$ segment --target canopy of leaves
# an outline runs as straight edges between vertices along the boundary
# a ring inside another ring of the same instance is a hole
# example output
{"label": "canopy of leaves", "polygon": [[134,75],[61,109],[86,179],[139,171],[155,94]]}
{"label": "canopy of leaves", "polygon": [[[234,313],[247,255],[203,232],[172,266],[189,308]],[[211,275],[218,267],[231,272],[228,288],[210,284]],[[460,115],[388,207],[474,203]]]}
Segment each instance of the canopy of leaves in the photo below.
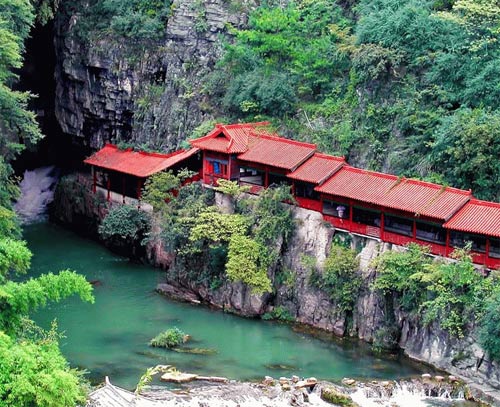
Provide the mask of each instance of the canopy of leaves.
{"label": "canopy of leaves", "polygon": [[170,171],[164,171],[155,174],[148,178],[145,184],[141,199],[146,202],[152,205],[155,210],[165,210],[166,205],[174,196],[174,191],[178,189],[181,183],[180,179]]}
{"label": "canopy of leaves", "polygon": [[431,0],[361,0],[350,2],[298,0],[290,2],[265,1],[251,13],[248,28],[235,31],[235,42],[226,46],[225,54],[214,73],[207,81],[206,92],[236,120],[271,118],[284,134],[317,143],[319,150],[346,156],[352,165],[435,181],[467,189],[471,188],[480,199],[498,200],[498,154],[496,143],[498,131],[495,126],[500,116],[500,30],[500,6],[488,0],[435,1]]}
{"label": "canopy of leaves", "polygon": [[[321,272],[317,272],[314,268],[312,273],[310,282],[317,287],[327,292],[338,307],[341,312],[348,312],[352,311],[358,295],[362,280],[358,273],[359,265],[359,260],[355,251],[349,248],[334,244],[331,248],[331,250],[323,265]],[[310,258],[304,257],[303,260],[306,266],[312,267]]]}
{"label": "canopy of leaves", "polygon": [[483,315],[485,300],[492,293],[497,280],[494,275],[487,278],[483,277],[474,267],[471,258],[466,249],[458,249],[454,252],[455,262],[445,261],[432,262],[426,255],[425,251],[413,243],[406,252],[386,252],[372,263],[376,267],[378,274],[373,287],[384,292],[396,294],[401,301],[402,307],[407,311],[422,315],[424,323],[438,323],[441,328],[458,337],[462,337],[469,324]]}
{"label": "canopy of leaves", "polygon": [[171,12],[172,0],[93,0],[85,8],[77,2],[75,4],[77,11],[84,14],[84,18],[80,19],[77,24],[77,32],[85,39],[94,37],[96,38],[100,35],[105,34],[119,38],[125,38],[133,41],[141,42],[161,39],[164,34],[166,23]]}
{"label": "canopy of leaves", "polygon": [[147,213],[133,206],[127,205],[122,205],[112,208],[99,226],[99,235],[104,239],[118,238],[130,241],[142,240],[148,232],[150,228],[150,218]]}
{"label": "canopy of leaves", "polygon": [[24,339],[16,340],[0,331],[0,405],[7,407],[29,406],[52,407],[83,405],[86,398],[85,388],[80,385],[81,373],[71,369],[59,350],[57,341],[53,339],[34,341]]}
{"label": "canopy of leaves", "polygon": [[267,269],[268,265],[262,255],[265,251],[265,248],[251,238],[240,234],[234,234],[229,242],[228,259],[226,266],[226,272],[230,280],[235,281],[240,281],[251,287],[253,293],[260,294],[272,291],[271,286],[271,281],[267,275]]}
{"label": "canopy of leaves", "polygon": [[497,289],[490,298],[486,302],[485,312],[480,324],[480,343],[489,356],[496,361],[500,361],[500,290]]}

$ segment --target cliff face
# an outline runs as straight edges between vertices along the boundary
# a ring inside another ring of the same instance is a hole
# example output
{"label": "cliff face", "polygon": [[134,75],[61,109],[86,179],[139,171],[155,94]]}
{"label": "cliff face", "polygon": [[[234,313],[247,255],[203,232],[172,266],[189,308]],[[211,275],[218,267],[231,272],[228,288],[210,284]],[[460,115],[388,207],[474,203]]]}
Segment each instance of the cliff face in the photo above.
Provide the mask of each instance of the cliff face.
{"label": "cliff face", "polygon": [[129,141],[158,149],[174,149],[199,123],[215,115],[202,92],[202,83],[220,56],[222,41],[229,36],[227,29],[228,24],[239,28],[245,24],[247,17],[245,11],[253,2],[242,1],[236,10],[232,2],[221,0],[200,1],[194,0],[174,0],[163,39],[144,48],[105,35],[91,40],[80,40],[76,27],[81,16],[66,9],[57,15],[55,25],[55,42],[57,58],[56,75],[56,115],[64,133],[86,146],[96,149],[101,147],[105,141]]}

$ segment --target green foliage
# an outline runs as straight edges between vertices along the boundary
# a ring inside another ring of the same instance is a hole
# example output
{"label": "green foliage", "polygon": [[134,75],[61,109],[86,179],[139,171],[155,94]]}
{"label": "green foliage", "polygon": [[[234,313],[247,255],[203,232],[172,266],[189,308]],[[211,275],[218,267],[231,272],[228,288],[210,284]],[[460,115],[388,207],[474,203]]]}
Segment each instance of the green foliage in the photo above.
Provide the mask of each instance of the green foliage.
{"label": "green foliage", "polygon": [[226,272],[230,280],[235,281],[240,281],[248,285],[252,289],[252,293],[257,294],[261,294],[272,291],[271,286],[271,281],[267,275],[267,269],[268,265],[265,257],[263,258],[262,253],[265,253],[264,248],[256,241],[249,237],[239,234],[233,234],[229,242],[228,259],[226,266]]}
{"label": "green foliage", "polygon": [[0,331],[0,405],[7,407],[29,406],[52,407],[83,405],[85,401],[86,390],[81,383],[81,373],[69,368],[68,364],[60,352],[56,340],[52,339],[33,341],[24,339],[16,340]]}
{"label": "green foliage", "polygon": [[9,238],[0,238],[0,283],[4,283],[10,272],[13,271],[18,274],[25,274],[29,268],[32,255],[26,245],[26,242]]}
{"label": "green foliage", "polygon": [[176,327],[174,327],[163,332],[159,334],[154,338],[150,341],[150,345],[154,347],[173,348],[178,346],[183,343],[186,336],[186,334],[182,331]]}
{"label": "green foliage", "polygon": [[278,306],[273,308],[271,312],[265,313],[262,317],[262,319],[267,320],[278,320],[284,322],[292,322],[295,320],[293,317],[285,307],[281,306]]}
{"label": "green foliage", "polygon": [[27,0],[5,0],[0,3],[0,52],[0,156],[9,160],[25,147],[19,142],[26,140],[34,143],[42,137],[33,112],[29,111],[27,105],[31,95],[26,92],[21,92],[11,89],[17,77],[13,72],[22,66],[22,53],[24,49],[24,41],[28,36],[35,17],[31,3]]}
{"label": "green foliage", "polygon": [[284,7],[275,7],[264,3],[251,14],[248,29],[236,32],[236,43],[227,47],[227,53],[221,65],[224,75],[231,79],[227,86],[224,99],[226,108],[236,113],[262,113],[283,116],[293,112],[299,95],[305,95],[309,98],[314,98],[327,92],[335,85],[330,75],[343,71],[346,66],[345,55],[336,48],[337,40],[344,35],[347,22],[342,16],[341,9],[333,2],[323,0],[319,1],[303,1],[297,4],[291,3]]}
{"label": "green foliage", "polygon": [[195,221],[194,227],[191,230],[190,241],[197,241],[206,240],[218,243],[223,242],[227,243],[236,235],[245,235],[250,225],[250,221],[248,217],[238,214],[225,214],[221,213],[214,207],[210,207],[199,214]]}
{"label": "green foliage", "polygon": [[483,199],[500,201],[500,191],[498,187],[500,180],[500,164],[492,157],[500,157],[500,113],[479,108],[477,109],[460,109],[451,116],[443,118],[440,125],[436,130],[433,146],[433,153],[429,157],[430,164],[434,167],[436,171],[444,175],[448,179],[453,179],[455,187],[472,188],[476,196]]}
{"label": "green foliage", "polygon": [[225,194],[230,196],[234,198],[238,198],[244,193],[250,190],[250,186],[240,186],[237,181],[233,181],[222,179],[217,180],[218,186],[214,188],[217,191]]}
{"label": "green foliage", "polygon": [[361,0],[347,4],[340,2],[303,0],[285,3],[263,2],[251,13],[248,28],[235,31],[235,41],[226,47],[225,54],[206,84],[206,91],[232,115],[231,119],[267,118],[280,125],[283,133],[298,139],[315,142],[322,151],[346,156],[351,164],[439,182],[467,189],[472,188],[483,199],[498,200],[497,131],[496,126],[500,116],[500,100],[497,96],[500,88],[499,6],[487,0]]}
{"label": "green foliage", "polygon": [[172,2],[169,0],[131,0],[94,0],[89,7],[83,9],[84,17],[77,22],[77,31],[83,38],[94,37],[104,34],[112,35],[118,38],[125,38],[132,41],[141,42],[161,39],[164,34],[167,21],[170,15]]}
{"label": "green foliage", "polygon": [[362,280],[358,274],[359,264],[359,260],[355,251],[338,245],[333,244],[329,254],[324,263],[322,272],[315,276],[313,271],[312,279],[310,279],[310,283],[327,292],[332,300],[339,308],[341,312],[352,312],[356,300],[358,295]]}
{"label": "green foliage", "polygon": [[13,333],[19,328],[22,321],[29,313],[41,307],[45,307],[50,302],[58,302],[77,293],[82,300],[93,303],[92,288],[85,278],[70,270],[65,270],[57,274],[45,274],[35,279],[31,279],[22,283],[17,283],[9,281],[0,287],[0,329],[8,333]]}
{"label": "green foliage", "polygon": [[160,211],[165,210],[167,202],[174,198],[173,191],[179,188],[181,180],[170,171],[165,171],[154,174],[146,180],[142,196],[142,200],[152,205],[155,210]]}
{"label": "green foliage", "polygon": [[408,245],[408,251],[387,251],[372,261],[372,266],[376,268],[377,272],[377,277],[373,285],[374,288],[386,294],[397,292],[399,296],[399,301],[403,310],[408,311],[416,311],[422,303],[426,297],[425,286],[421,284],[418,280],[411,278],[414,273],[421,272],[433,261],[427,254],[429,249],[413,243]]}
{"label": "green foliage", "polygon": [[491,293],[495,283],[492,278],[485,278],[474,268],[471,257],[466,250],[458,249],[454,252],[457,262],[447,263],[433,263],[420,272],[416,272],[411,278],[425,285],[429,298],[421,304],[420,308],[424,315],[424,323],[439,321],[439,325],[451,334],[462,338],[466,325],[482,315],[485,300]]}
{"label": "green foliage", "polygon": [[486,301],[485,312],[480,322],[479,336],[481,345],[490,357],[496,361],[500,361],[500,290],[497,289]]}
{"label": "green foliage", "polygon": [[396,294],[403,309],[422,316],[423,322],[427,324],[438,323],[440,327],[455,336],[462,337],[468,324],[481,317],[484,310],[485,299],[490,295],[495,284],[495,277],[484,278],[474,267],[466,249],[457,250],[453,253],[457,260],[453,262],[434,262],[426,255],[426,251],[413,243],[406,252],[387,252],[374,261],[378,274],[373,287],[387,294]]}
{"label": "green foliage", "polygon": [[295,225],[293,220],[292,207],[288,205],[284,205],[283,202],[294,202],[294,197],[291,195],[289,186],[281,186],[277,187],[270,187],[261,192],[258,199],[250,201],[247,206],[253,217],[255,223],[253,230],[256,240],[266,247],[271,247],[275,245],[278,239],[283,239],[285,243],[289,240],[293,233]]}
{"label": "green foliage", "polygon": [[99,226],[98,231],[101,238],[107,240],[116,238],[132,242],[141,241],[149,231],[150,227],[150,219],[149,215],[133,206],[125,205],[113,207]]}

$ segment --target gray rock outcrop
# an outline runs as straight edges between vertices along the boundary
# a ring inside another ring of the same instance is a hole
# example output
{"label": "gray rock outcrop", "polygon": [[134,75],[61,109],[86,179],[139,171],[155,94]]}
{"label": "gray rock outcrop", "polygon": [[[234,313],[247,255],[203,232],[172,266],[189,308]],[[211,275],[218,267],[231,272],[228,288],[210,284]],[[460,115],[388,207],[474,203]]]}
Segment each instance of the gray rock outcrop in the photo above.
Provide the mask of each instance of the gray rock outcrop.
{"label": "gray rock outcrop", "polygon": [[209,104],[202,90],[205,78],[211,72],[221,53],[223,39],[230,37],[228,26],[240,27],[246,24],[247,18],[246,12],[253,2],[244,0],[237,2],[239,6],[235,8],[233,2],[221,0],[198,1],[194,0],[174,0],[171,8],[172,13],[166,24],[166,30],[162,40],[135,45],[124,39],[116,39],[108,34],[81,40],[76,29],[81,15],[64,9],[58,14],[55,24],[55,41],[57,60],[56,73],[56,115],[63,132],[77,143],[97,150],[107,141],[127,141],[157,149],[174,150],[196,126],[219,113]]}

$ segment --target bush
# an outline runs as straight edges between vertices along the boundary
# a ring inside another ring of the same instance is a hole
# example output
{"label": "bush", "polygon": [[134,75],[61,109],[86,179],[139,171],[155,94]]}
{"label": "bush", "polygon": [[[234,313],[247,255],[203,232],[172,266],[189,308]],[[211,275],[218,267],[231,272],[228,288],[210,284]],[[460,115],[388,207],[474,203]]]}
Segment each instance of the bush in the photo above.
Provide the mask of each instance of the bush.
{"label": "bush", "polygon": [[496,361],[500,361],[500,290],[498,290],[486,301],[485,313],[480,323],[479,334],[480,343],[489,356]]}
{"label": "bush", "polygon": [[271,312],[265,313],[262,317],[263,320],[277,320],[285,322],[293,322],[294,320],[293,316],[292,316],[286,308],[282,306],[276,306]]}
{"label": "bush", "polygon": [[352,311],[361,285],[361,278],[357,273],[359,267],[359,263],[356,252],[351,249],[333,244],[329,255],[324,263],[322,273],[312,270],[309,283],[327,292],[342,312]]}
{"label": "bush", "polygon": [[154,347],[173,348],[177,347],[185,341],[186,334],[182,331],[176,327],[174,327],[163,332],[158,335],[150,341],[150,345]]}
{"label": "bush", "polygon": [[150,229],[150,218],[148,214],[132,206],[127,205],[123,205],[111,209],[107,216],[104,219],[98,229],[98,232],[101,237],[106,240],[116,238],[125,240],[131,242],[141,241],[143,244],[142,240]]}

